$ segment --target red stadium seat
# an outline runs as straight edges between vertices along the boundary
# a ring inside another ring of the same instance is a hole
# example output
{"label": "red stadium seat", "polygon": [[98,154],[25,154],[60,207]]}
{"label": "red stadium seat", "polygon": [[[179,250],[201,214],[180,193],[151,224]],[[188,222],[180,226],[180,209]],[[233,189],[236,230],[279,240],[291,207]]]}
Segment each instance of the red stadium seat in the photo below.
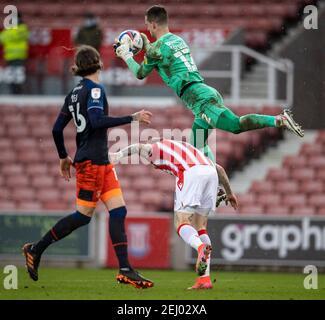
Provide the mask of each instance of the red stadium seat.
{"label": "red stadium seat", "polygon": [[325,169],[320,169],[318,170],[317,171],[317,175],[316,179],[321,181],[325,181]]}
{"label": "red stadium seat", "polygon": [[283,198],[283,204],[287,206],[293,207],[297,207],[306,205],[307,203],[306,195],[304,194],[296,193],[298,194],[294,194],[284,195]]}
{"label": "red stadium seat", "polygon": [[76,190],[74,189],[63,189],[61,194],[60,197],[61,201],[65,203],[70,202],[71,202],[75,203],[76,199]]}
{"label": "red stadium seat", "polygon": [[[175,179],[171,177],[165,177],[165,178],[160,180],[157,185],[158,190],[161,190],[163,192],[173,192],[175,187]],[[160,173],[163,174],[165,173]]]}
{"label": "red stadium seat", "polygon": [[320,215],[325,215],[325,207],[321,207],[317,210],[317,214]]}
{"label": "red stadium seat", "polygon": [[15,138],[20,138],[25,136],[25,137],[30,135],[29,130],[27,126],[14,126],[12,127],[8,127],[8,128],[7,132],[10,137]]}
{"label": "red stadium seat", "polygon": [[269,192],[271,193],[275,191],[275,186],[272,181],[268,181],[264,180],[266,181],[253,181],[252,185],[251,186],[250,190],[255,193],[265,193]]}
{"label": "red stadium seat", "polygon": [[229,215],[233,214],[234,215],[239,213],[239,211],[234,209],[234,208],[229,205],[228,206],[222,205],[216,209],[216,211],[218,215],[221,214]]}
{"label": "red stadium seat", "polygon": [[21,187],[29,186],[30,184],[29,178],[27,176],[19,174],[15,175],[11,175],[7,177],[6,182],[6,186],[10,188]]}
{"label": "red stadium seat", "polygon": [[[42,153],[42,161],[49,164],[56,164],[58,167],[58,158],[57,154],[54,153],[56,152],[44,152],[46,153]],[[58,171],[58,169],[55,170]]]}
{"label": "red stadium seat", "polygon": [[252,205],[248,206],[243,206],[239,208],[240,213],[244,214],[253,215],[260,215],[265,214],[265,210],[264,210],[263,206],[259,205]]}
{"label": "red stadium seat", "polygon": [[264,31],[260,31],[254,30],[255,31],[250,30],[245,33],[245,41],[247,44],[248,45],[254,47],[263,47],[267,42],[267,35]]}
{"label": "red stadium seat", "polygon": [[321,208],[325,208],[325,197],[323,193],[319,194],[314,194],[309,197],[308,204],[312,206],[318,207],[319,209]]}
{"label": "red stadium seat", "polygon": [[240,208],[241,206],[245,206],[254,205],[256,202],[256,196],[251,193],[247,194],[238,194],[237,196]]}
{"label": "red stadium seat", "polygon": [[54,211],[61,210],[66,210],[70,209],[68,205],[64,202],[52,200],[42,201],[42,208],[46,210],[56,210]]}
{"label": "red stadium seat", "polygon": [[45,136],[48,136],[51,132],[52,128],[47,125],[42,125],[40,126],[36,126],[31,128],[31,132],[32,136],[36,137],[37,138],[41,138]]}
{"label": "red stadium seat", "polygon": [[0,201],[6,200],[7,201],[12,200],[12,198],[11,191],[7,188],[5,189],[3,189],[0,193]]}
{"label": "red stadium seat", "polygon": [[48,188],[53,186],[54,184],[54,178],[50,176],[44,175],[38,175],[32,177],[32,185],[36,188]]}
{"label": "red stadium seat", "polygon": [[6,138],[7,139],[3,138],[0,138],[0,150],[3,151],[1,150],[5,149],[9,150],[12,146],[12,144],[10,140]]}
{"label": "red stadium seat", "polygon": [[7,210],[12,210],[16,209],[16,206],[14,202],[12,201],[0,201],[0,210],[6,211]]}
{"label": "red stadium seat", "polygon": [[261,111],[262,114],[273,115],[277,115],[281,113],[282,109],[281,107],[277,106],[264,106]]}
{"label": "red stadium seat", "polygon": [[309,156],[322,155],[323,153],[323,148],[321,144],[308,144],[306,143],[302,145],[300,152],[302,155]]}
{"label": "red stadium seat", "polygon": [[281,205],[267,205],[265,209],[265,213],[268,215],[288,215],[290,213],[290,209],[288,207]]}
{"label": "red stadium seat", "polygon": [[134,203],[138,202],[139,198],[139,197],[138,193],[132,190],[128,190],[128,192],[124,192],[123,196],[127,205],[132,202],[133,203]]}
{"label": "red stadium seat", "polygon": [[23,167],[21,164],[11,163],[5,163],[0,167],[0,171],[2,175],[7,175],[5,176],[12,175],[19,175],[23,174]]}
{"label": "red stadium seat", "polygon": [[22,187],[24,186],[18,185],[17,187],[12,189],[12,199],[16,201],[17,202],[29,201],[33,201],[36,197],[35,190],[34,190],[28,186]]}
{"label": "red stadium seat", "polygon": [[15,142],[13,147],[17,150],[28,149],[33,149],[37,148],[37,144],[36,140],[35,140],[30,137],[22,137],[19,139],[15,139]]}
{"label": "red stadium seat", "polygon": [[14,162],[16,159],[16,154],[11,150],[2,150],[0,153],[0,164],[9,163]]}
{"label": "red stadium seat", "polygon": [[[40,6],[39,9],[40,14],[44,16],[60,17],[64,12],[68,10],[68,3],[62,4],[64,3],[53,3],[49,2],[51,3],[46,3],[46,6]],[[69,13],[72,14],[72,12]]]}
{"label": "red stadium seat", "polygon": [[267,179],[270,180],[277,181],[281,181],[285,180],[289,178],[289,171],[285,168],[272,168],[268,171],[267,175]]}
{"label": "red stadium seat", "polygon": [[37,149],[36,148],[32,149],[27,149],[21,148],[18,152],[17,156],[22,163],[29,163],[33,162],[36,163],[42,160],[41,155]]}
{"label": "red stadium seat", "polygon": [[314,156],[310,156],[308,161],[308,165],[311,167],[315,168],[316,170],[321,169],[325,169],[325,151],[323,155]]}
{"label": "red stadium seat", "polygon": [[313,180],[315,176],[315,172],[313,169],[309,168],[306,168],[302,169],[295,169],[291,170],[291,178],[297,180],[298,180],[302,182]]}
{"label": "red stadium seat", "polygon": [[139,198],[140,202],[147,206],[147,205],[152,204],[156,205],[154,206],[159,206],[163,201],[163,195],[158,191],[154,192],[150,192],[150,196],[148,196],[148,192],[140,192],[139,194]]}
{"label": "red stadium seat", "polygon": [[16,207],[17,209],[24,210],[26,212],[30,212],[41,211],[42,207],[41,203],[40,203],[36,201],[21,201],[23,202],[18,202],[16,203]]}
{"label": "red stadium seat", "polygon": [[25,169],[25,173],[31,176],[46,175],[48,171],[48,167],[46,164],[40,163],[32,163],[27,165]]}
{"label": "red stadium seat", "polygon": [[257,197],[256,202],[257,203],[261,205],[266,206],[276,205],[280,204],[281,199],[281,195],[280,194],[276,194],[264,193],[266,194],[261,194]]}
{"label": "red stadium seat", "polygon": [[297,192],[299,187],[296,181],[284,181],[282,182],[277,182],[274,187],[274,191],[281,194],[295,193]]}
{"label": "red stadium seat", "polygon": [[50,188],[45,188],[45,187],[43,188],[38,190],[36,193],[37,198],[43,203],[49,201],[59,201],[60,195],[60,191],[56,189]]}
{"label": "red stadium seat", "polygon": [[144,211],[146,211],[144,206],[142,204],[136,203],[138,204],[135,203],[127,205],[128,211],[128,215],[129,213],[133,214],[135,213],[139,214],[143,214]]}
{"label": "red stadium seat", "polygon": [[125,177],[121,178],[119,176],[120,187],[121,185],[122,190],[131,188],[132,183],[131,183],[130,179],[129,179]]}
{"label": "red stadium seat", "polygon": [[298,169],[305,168],[307,165],[307,160],[305,157],[291,156],[286,156],[283,162],[284,166],[289,169]]}
{"label": "red stadium seat", "polygon": [[316,213],[315,207],[311,206],[301,206],[293,208],[292,212],[292,215],[306,216],[311,215],[315,215]]}
{"label": "red stadium seat", "polygon": [[323,181],[318,180],[316,181],[308,181],[300,185],[300,192],[303,193],[310,194],[317,193],[321,193],[325,190]]}
{"label": "red stadium seat", "polygon": [[322,143],[324,146],[325,142],[325,130],[323,129],[324,130],[320,130],[316,139],[316,141]]}
{"label": "red stadium seat", "polygon": [[24,120],[22,114],[18,113],[19,114],[9,115],[5,115],[2,120],[4,124],[7,124],[9,128],[9,126],[15,127],[16,126],[21,126]]}
{"label": "red stadium seat", "polygon": [[36,127],[34,126],[44,125],[48,123],[49,118],[49,114],[40,114],[36,116],[36,115],[32,113],[26,115],[24,120],[26,124],[30,127]]}

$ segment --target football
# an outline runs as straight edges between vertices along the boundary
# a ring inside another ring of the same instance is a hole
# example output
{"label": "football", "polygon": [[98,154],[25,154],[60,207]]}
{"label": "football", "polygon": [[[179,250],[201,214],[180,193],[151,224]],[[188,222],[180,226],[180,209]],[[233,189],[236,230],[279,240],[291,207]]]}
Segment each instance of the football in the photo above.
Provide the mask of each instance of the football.
{"label": "football", "polygon": [[130,47],[130,51],[132,51],[133,55],[136,55],[142,50],[143,46],[143,41],[140,32],[136,30],[125,30],[119,35],[118,40],[121,43],[129,43]]}

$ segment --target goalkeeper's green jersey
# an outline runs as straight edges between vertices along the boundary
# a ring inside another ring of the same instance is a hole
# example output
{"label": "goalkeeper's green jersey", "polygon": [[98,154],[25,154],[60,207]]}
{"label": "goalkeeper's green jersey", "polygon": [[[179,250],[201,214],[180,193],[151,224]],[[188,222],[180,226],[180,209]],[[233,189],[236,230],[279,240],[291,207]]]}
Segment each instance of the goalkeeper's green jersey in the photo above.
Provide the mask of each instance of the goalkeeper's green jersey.
{"label": "goalkeeper's green jersey", "polygon": [[140,66],[132,59],[128,59],[127,63],[130,69],[135,73],[138,78],[143,79],[155,68],[165,83],[180,97],[182,90],[187,84],[197,82],[203,82],[203,79],[199,72],[191,55],[189,47],[181,37],[171,33],[167,33],[161,37],[155,42],[151,44],[151,48],[146,53],[145,59]]}

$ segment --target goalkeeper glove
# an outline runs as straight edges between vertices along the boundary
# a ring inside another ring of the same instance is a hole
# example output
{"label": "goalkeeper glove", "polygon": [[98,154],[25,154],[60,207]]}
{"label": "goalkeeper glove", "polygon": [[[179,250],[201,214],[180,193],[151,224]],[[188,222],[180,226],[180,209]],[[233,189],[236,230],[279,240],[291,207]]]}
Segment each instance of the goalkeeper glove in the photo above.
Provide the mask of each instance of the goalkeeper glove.
{"label": "goalkeeper glove", "polygon": [[130,48],[128,44],[126,43],[120,44],[122,43],[118,42],[114,44],[114,48],[116,56],[122,59],[126,62],[128,59],[133,57],[133,53],[130,50]]}
{"label": "goalkeeper glove", "polygon": [[143,42],[143,46],[146,53],[150,48],[151,46],[151,44],[146,35],[147,34],[141,33],[139,34],[141,35]]}
{"label": "goalkeeper glove", "polygon": [[218,206],[224,201],[226,202],[226,206],[228,204],[227,201],[227,196],[223,189],[220,189],[217,196],[216,207],[220,207]]}

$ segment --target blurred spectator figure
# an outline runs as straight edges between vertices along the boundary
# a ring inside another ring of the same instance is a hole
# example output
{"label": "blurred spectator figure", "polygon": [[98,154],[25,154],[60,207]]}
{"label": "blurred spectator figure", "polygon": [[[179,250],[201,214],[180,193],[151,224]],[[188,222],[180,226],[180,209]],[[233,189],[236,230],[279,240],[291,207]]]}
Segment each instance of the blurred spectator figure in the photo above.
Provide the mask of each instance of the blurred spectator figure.
{"label": "blurred spectator figure", "polygon": [[98,19],[91,13],[89,13],[85,15],[83,24],[82,25],[79,29],[76,36],[75,40],[75,44],[78,45],[88,45],[93,47],[98,50],[99,52],[102,44],[103,34],[103,33],[98,23]]}
{"label": "blurred spectator figure", "polygon": [[0,43],[2,44],[3,48],[4,59],[6,63],[6,65],[12,69],[10,73],[12,77],[10,85],[11,93],[16,94],[22,94],[26,77],[26,72],[25,67],[26,61],[28,57],[28,53],[29,43],[28,45],[29,31],[27,25],[23,23],[22,16],[19,12],[18,14],[17,21],[17,27],[5,29],[0,33]]}

